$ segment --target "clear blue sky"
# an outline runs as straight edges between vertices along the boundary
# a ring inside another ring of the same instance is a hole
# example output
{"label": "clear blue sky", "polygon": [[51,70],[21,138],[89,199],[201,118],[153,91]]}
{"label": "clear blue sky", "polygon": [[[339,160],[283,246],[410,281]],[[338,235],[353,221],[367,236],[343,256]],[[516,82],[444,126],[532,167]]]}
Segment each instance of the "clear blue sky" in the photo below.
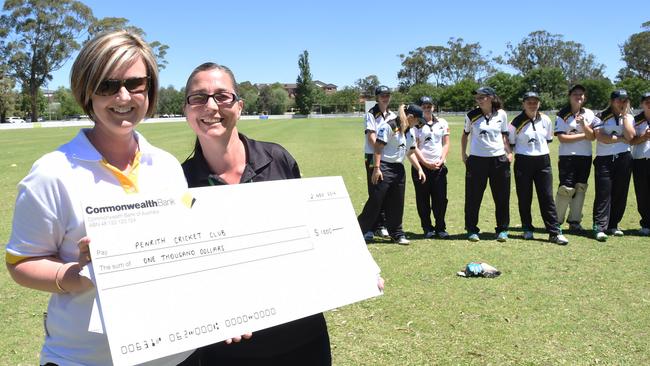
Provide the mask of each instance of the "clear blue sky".
{"label": "clear blue sky", "polygon": [[[545,1],[385,1],[361,2],[352,0],[306,1],[213,1],[209,0],[195,1],[82,0],[93,9],[95,17],[124,17],[145,30],[148,41],[157,40],[170,46],[167,56],[168,66],[161,73],[161,85],[180,88],[193,68],[204,61],[214,61],[232,67],[238,82],[267,83],[277,82],[294,83],[298,74],[297,59],[303,50],[308,50],[313,78],[340,86],[351,85],[358,79],[375,73],[382,83],[394,88],[398,83],[396,75],[400,68],[399,54],[406,53],[420,46],[445,44],[450,37],[463,38],[467,43],[480,42],[484,53],[491,52],[492,56],[504,55],[507,41],[516,44],[532,31],[541,30],[564,35],[564,39],[583,43],[587,52],[595,54],[597,61],[606,65],[606,75],[613,79],[621,66],[619,46],[632,34],[640,31],[642,23],[649,20],[647,1],[631,0],[621,2]],[[51,89],[69,85],[70,59],[47,86]]]}

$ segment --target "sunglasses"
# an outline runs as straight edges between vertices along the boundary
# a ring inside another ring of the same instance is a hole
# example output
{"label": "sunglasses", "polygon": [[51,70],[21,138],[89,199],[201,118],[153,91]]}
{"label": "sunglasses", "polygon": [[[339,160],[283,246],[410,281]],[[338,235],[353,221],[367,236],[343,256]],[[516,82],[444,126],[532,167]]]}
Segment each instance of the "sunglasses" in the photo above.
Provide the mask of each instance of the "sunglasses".
{"label": "sunglasses", "polygon": [[101,82],[100,83],[95,92],[96,95],[105,96],[110,96],[115,94],[124,86],[129,93],[142,93],[148,90],[150,85],[150,75],[145,77],[139,77],[122,80],[108,79]]}

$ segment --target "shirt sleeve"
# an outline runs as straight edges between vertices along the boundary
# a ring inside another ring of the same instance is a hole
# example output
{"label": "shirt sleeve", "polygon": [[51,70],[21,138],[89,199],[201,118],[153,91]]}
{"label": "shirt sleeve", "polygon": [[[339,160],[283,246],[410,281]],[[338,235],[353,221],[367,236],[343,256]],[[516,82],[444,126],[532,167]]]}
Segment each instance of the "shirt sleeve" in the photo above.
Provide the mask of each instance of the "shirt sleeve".
{"label": "shirt sleeve", "polygon": [[376,121],[374,117],[371,113],[366,113],[364,119],[365,117],[365,131],[370,131],[375,132],[376,130]]}
{"label": "shirt sleeve", "polygon": [[450,129],[448,123],[445,119],[440,119],[441,126],[443,129],[443,136],[451,135],[450,134]]}
{"label": "shirt sleeve", "polygon": [[502,110],[498,110],[500,111],[498,112],[502,122],[501,126],[501,130],[502,134],[508,134],[510,130],[510,125],[508,122],[508,118],[506,112]]}
{"label": "shirt sleeve", "polygon": [[552,123],[550,119],[550,117],[545,117],[544,120],[545,125],[547,133],[546,136],[546,140],[550,142],[551,141],[553,140],[553,128]]}
{"label": "shirt sleeve", "polygon": [[390,134],[392,131],[389,125],[385,123],[381,123],[377,130],[377,140],[382,142],[385,144],[387,143],[389,138]]}
{"label": "shirt sleeve", "polygon": [[591,126],[594,130],[603,128],[604,123],[601,120],[598,116],[594,116],[594,117],[591,123]]}
{"label": "shirt sleeve", "polygon": [[568,125],[564,120],[564,119],[558,116],[557,117],[555,123],[554,129],[554,133],[557,134],[564,134],[569,131],[568,130]]}
{"label": "shirt sleeve", "polygon": [[466,134],[470,134],[471,132],[471,121],[467,115],[465,115],[464,133]]}
{"label": "shirt sleeve", "polygon": [[508,131],[508,140],[510,145],[515,145],[516,143],[516,131],[513,125],[508,123],[507,125]]}

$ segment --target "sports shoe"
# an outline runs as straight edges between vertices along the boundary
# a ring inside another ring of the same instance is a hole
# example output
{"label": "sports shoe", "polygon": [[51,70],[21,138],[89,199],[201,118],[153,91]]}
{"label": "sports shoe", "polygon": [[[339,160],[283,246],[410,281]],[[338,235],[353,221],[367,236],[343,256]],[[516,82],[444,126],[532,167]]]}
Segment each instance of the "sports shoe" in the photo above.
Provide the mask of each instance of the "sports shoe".
{"label": "sports shoe", "polygon": [[371,231],[369,231],[364,234],[364,240],[368,243],[373,241],[374,237],[374,233]]}
{"label": "sports shoe", "polygon": [[534,235],[532,231],[524,231],[523,235],[523,239],[526,240],[530,240],[534,239]]}
{"label": "sports shoe", "polygon": [[502,231],[498,233],[496,241],[503,242],[507,241],[508,237],[508,232],[506,231]]}
{"label": "sports shoe", "polygon": [[435,231],[431,230],[432,231],[426,231],[424,234],[424,238],[429,239],[434,238],[436,234]]}
{"label": "sports shoe", "polygon": [[443,230],[437,233],[437,236],[441,239],[448,239],[450,237],[449,233]]}
{"label": "sports shoe", "polygon": [[584,230],[584,228],[579,224],[581,223],[569,223],[569,230],[577,232],[580,232]]}
{"label": "sports shoe", "polygon": [[625,235],[624,234],[623,231],[618,228],[612,228],[614,229],[610,229],[609,232],[611,235],[620,237]]}
{"label": "sports shoe", "polygon": [[388,231],[385,227],[381,227],[375,231],[374,235],[383,238],[390,238],[389,232]]}
{"label": "sports shoe", "polygon": [[410,243],[410,242],[405,236],[401,236],[393,239],[394,241],[395,242],[400,245],[409,245]]}
{"label": "sports shoe", "polygon": [[474,242],[478,242],[480,239],[478,234],[476,233],[469,233],[467,238],[468,238],[469,241]]}
{"label": "sports shoe", "polygon": [[643,236],[650,236],[650,228],[643,227],[639,230],[639,234]]}
{"label": "sports shoe", "polygon": [[550,235],[549,238],[549,242],[560,245],[567,245],[569,242],[567,238],[562,234],[557,234],[559,235]]}
{"label": "sports shoe", "polygon": [[597,232],[595,236],[596,240],[603,242],[607,241],[608,235],[603,232]]}

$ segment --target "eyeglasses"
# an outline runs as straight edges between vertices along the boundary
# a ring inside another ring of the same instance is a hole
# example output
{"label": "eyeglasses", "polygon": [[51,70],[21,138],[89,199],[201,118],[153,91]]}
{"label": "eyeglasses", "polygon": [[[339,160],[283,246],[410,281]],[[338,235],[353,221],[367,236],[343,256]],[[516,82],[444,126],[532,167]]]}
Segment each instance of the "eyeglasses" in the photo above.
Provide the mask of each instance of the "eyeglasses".
{"label": "eyeglasses", "polygon": [[210,97],[219,105],[230,104],[236,102],[241,98],[234,93],[225,91],[221,91],[214,94],[210,94],[200,93],[189,95],[186,99],[187,104],[192,105],[203,105],[207,103]]}
{"label": "eyeglasses", "polygon": [[100,82],[95,93],[96,95],[105,96],[110,96],[115,94],[124,86],[129,93],[142,93],[148,90],[150,85],[150,75],[145,77],[139,77],[122,80],[108,79]]}

